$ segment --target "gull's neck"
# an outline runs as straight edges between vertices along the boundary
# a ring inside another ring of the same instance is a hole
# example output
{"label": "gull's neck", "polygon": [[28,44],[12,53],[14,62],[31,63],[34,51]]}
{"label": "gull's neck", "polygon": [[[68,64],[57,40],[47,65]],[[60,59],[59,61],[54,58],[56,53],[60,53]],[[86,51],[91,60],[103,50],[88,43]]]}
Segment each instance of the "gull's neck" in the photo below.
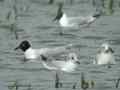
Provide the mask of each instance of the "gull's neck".
{"label": "gull's neck", "polygon": [[31,48],[29,48],[24,52],[29,52],[34,51],[34,49],[30,47]]}
{"label": "gull's neck", "polygon": [[35,53],[37,52],[32,48],[30,48],[26,50],[24,54],[26,59],[35,59],[39,56]]}
{"label": "gull's neck", "polygon": [[60,25],[63,26],[68,26],[68,24],[69,24],[67,15],[64,13],[63,14],[63,15],[59,21]]}

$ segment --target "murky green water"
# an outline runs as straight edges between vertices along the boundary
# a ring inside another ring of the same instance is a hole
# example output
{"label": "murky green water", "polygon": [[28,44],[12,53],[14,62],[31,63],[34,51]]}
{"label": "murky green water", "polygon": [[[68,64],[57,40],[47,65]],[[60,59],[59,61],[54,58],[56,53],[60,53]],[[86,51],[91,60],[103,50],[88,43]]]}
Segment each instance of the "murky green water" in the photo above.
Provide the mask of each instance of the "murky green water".
{"label": "murky green water", "polygon": [[[115,80],[119,78],[120,76],[120,54],[120,19],[120,12],[119,14],[120,9],[118,7],[116,10],[115,14],[111,16],[103,16],[88,28],[84,28],[82,27],[78,29],[71,28],[67,29],[64,30],[64,35],[60,36],[59,33],[61,29],[58,25],[58,24],[52,21],[56,14],[57,7],[56,4],[52,5],[48,5],[46,0],[26,0],[26,2],[24,3],[19,3],[20,6],[28,5],[29,9],[25,12],[20,12],[20,16],[18,19],[17,23],[20,30],[18,30],[19,39],[17,40],[16,41],[14,33],[9,30],[9,27],[3,26],[0,25],[0,42],[1,40],[0,47],[0,90],[8,90],[7,86],[12,84],[13,82],[17,80],[19,85],[20,85],[19,90],[27,90],[27,87],[30,83],[33,89],[34,90],[56,90],[56,88],[54,88],[55,76],[55,71],[50,71],[43,68],[42,64],[34,63],[21,63],[21,59],[23,59],[23,53],[14,51],[14,49],[19,42],[23,40],[29,40],[34,48],[48,47],[52,47],[64,45],[71,43],[74,45],[74,48],[79,50],[78,55],[79,53],[79,58],[81,63],[77,70],[77,71],[71,74],[67,73],[61,73],[60,78],[61,76],[61,82],[63,83],[63,87],[59,89],[62,90],[72,90],[72,86],[77,82],[76,90],[80,90],[80,82],[81,72],[84,72],[87,80],[92,80],[96,83],[94,88],[90,88],[89,90],[119,90],[120,88],[116,89],[115,86]],[[92,61],[96,55],[97,49],[102,43],[107,41],[110,42],[110,43],[115,51],[115,53],[117,64],[112,66],[112,68],[108,68],[105,66],[92,65]],[[87,15],[91,14],[96,11],[95,10],[90,3],[88,4],[75,3],[71,5],[67,2],[64,7],[64,9],[70,16],[77,15],[77,16],[82,15]],[[7,13],[10,9],[11,3],[6,0],[5,1],[4,3],[0,2],[0,20],[6,20],[5,17]],[[88,7],[89,4],[89,9]]]}

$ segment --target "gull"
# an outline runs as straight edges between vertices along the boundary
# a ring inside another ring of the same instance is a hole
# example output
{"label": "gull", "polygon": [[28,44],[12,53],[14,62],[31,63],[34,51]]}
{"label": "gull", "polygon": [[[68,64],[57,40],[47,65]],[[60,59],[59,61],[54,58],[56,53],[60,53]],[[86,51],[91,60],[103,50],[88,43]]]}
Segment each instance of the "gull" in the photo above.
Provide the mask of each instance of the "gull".
{"label": "gull", "polygon": [[96,12],[95,14],[88,16],[81,16],[77,17],[79,16],[75,17],[69,17],[65,12],[64,13],[62,9],[63,5],[63,4],[60,3],[59,6],[57,13],[57,15],[54,19],[54,21],[58,21],[60,26],[63,27],[80,27],[80,25],[84,25],[88,26],[94,22],[95,20],[101,16],[101,13],[100,12]]}
{"label": "gull", "polygon": [[99,49],[97,55],[96,56],[96,60],[93,61],[94,64],[101,64],[99,65],[104,64],[116,64],[114,55],[114,51],[113,50],[108,43],[103,43]]}
{"label": "gull", "polygon": [[64,46],[57,47],[51,48],[44,48],[36,49],[32,48],[31,43],[30,45],[29,41],[25,40],[21,42],[15,49],[15,50],[20,49],[24,52],[24,55],[25,59],[31,60],[38,59],[41,55],[48,56],[54,56],[58,54],[59,56],[59,54],[67,52],[71,47],[73,45],[71,44]]}
{"label": "gull", "polygon": [[[71,72],[75,71],[75,70],[78,66],[80,63],[78,59],[76,54],[74,53],[69,53],[66,59],[65,58],[63,59],[59,59],[59,60],[52,58],[46,57],[43,55],[41,55],[41,58],[43,66],[47,69],[52,70],[58,70],[66,72]],[[50,59],[52,60],[49,60]]]}

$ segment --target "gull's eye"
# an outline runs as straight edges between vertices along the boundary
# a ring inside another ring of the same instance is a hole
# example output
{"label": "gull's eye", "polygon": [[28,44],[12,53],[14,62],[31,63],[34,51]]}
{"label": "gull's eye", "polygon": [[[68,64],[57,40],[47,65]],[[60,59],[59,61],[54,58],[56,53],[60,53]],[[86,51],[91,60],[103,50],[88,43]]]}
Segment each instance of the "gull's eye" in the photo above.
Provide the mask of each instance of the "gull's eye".
{"label": "gull's eye", "polygon": [[24,45],[26,44],[22,44],[22,47],[26,46]]}
{"label": "gull's eye", "polygon": [[73,60],[74,60],[74,57],[70,58]]}

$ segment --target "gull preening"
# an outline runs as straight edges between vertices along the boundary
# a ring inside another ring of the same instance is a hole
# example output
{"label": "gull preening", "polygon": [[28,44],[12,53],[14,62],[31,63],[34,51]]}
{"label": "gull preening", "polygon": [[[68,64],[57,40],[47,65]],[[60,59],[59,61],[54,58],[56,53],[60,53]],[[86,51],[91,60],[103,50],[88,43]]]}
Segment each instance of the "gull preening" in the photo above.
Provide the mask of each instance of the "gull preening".
{"label": "gull preening", "polygon": [[41,55],[41,58],[43,66],[47,69],[52,70],[58,70],[66,72],[71,72],[75,71],[75,70],[78,66],[80,63],[78,59],[76,54],[74,53],[69,53],[67,56],[67,58],[65,58],[61,60],[62,59],[57,60],[53,58],[46,57],[43,55]]}
{"label": "gull preening", "polygon": [[114,54],[114,52],[110,45],[107,43],[103,43],[105,44],[102,44],[98,51],[97,55],[96,56],[96,61],[95,59],[93,63],[96,64],[116,64]]}
{"label": "gull preening", "polygon": [[81,16],[77,17],[79,16],[75,17],[68,17],[68,16],[64,11],[63,13],[62,7],[63,9],[63,4],[61,3],[60,2],[59,7],[57,13],[57,15],[54,19],[55,22],[57,20],[59,23],[61,27],[81,27],[79,26],[84,25],[88,26],[94,22],[95,20],[101,16],[101,13],[100,12],[96,12],[95,14],[88,16],[84,17],[86,16]]}
{"label": "gull preening", "polygon": [[25,40],[21,42],[15,49],[15,50],[20,49],[24,52],[24,55],[25,59],[32,60],[34,61],[34,59],[38,59],[41,55],[48,56],[54,56],[58,54],[67,52],[67,50],[69,50],[72,46],[72,44],[71,44],[64,46],[57,47],[51,48],[47,48],[33,49],[30,43],[28,42],[30,41]]}

